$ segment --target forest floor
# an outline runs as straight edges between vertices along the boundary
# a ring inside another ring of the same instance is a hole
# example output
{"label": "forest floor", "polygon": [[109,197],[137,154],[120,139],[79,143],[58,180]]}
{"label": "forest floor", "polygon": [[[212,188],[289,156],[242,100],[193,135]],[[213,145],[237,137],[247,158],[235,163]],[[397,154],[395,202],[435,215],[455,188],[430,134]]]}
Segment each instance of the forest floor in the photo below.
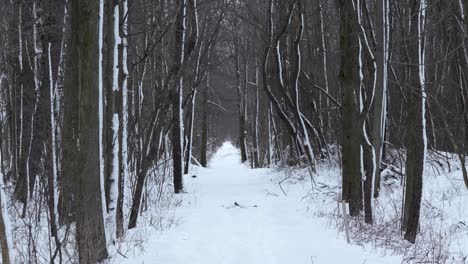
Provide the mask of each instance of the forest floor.
{"label": "forest floor", "polygon": [[159,231],[152,229],[131,230],[134,234],[144,232],[146,239],[140,250],[121,254],[113,260],[117,263],[196,264],[287,264],[321,264],[336,263],[359,264],[402,263],[402,256],[385,256],[367,246],[347,244],[343,233],[331,227],[328,219],[317,215],[316,209],[322,206],[333,206],[333,202],[315,199],[315,204],[311,205],[310,194],[311,186],[306,177],[301,184],[288,184],[286,180],[282,185],[278,184],[285,175],[272,169],[251,169],[241,164],[239,151],[230,143],[225,143],[211,159],[208,168],[195,168],[193,173],[185,176],[185,193],[182,197],[180,205],[174,212],[175,224],[167,230]]}

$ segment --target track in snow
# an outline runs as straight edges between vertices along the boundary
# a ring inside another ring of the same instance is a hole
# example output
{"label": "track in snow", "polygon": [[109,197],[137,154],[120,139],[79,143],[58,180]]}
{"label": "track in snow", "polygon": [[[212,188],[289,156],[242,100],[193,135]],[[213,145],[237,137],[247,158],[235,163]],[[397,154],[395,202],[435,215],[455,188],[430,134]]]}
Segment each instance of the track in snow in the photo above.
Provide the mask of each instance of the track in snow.
{"label": "track in snow", "polygon": [[[357,246],[347,245],[343,237],[334,230],[329,230],[323,221],[312,216],[312,212],[306,212],[306,204],[300,200],[305,193],[289,193],[286,197],[279,189],[271,170],[265,169],[252,170],[241,164],[238,150],[231,143],[224,143],[211,160],[208,169],[198,168],[197,179],[187,175],[185,179],[186,192],[183,205],[177,209],[176,216],[181,223],[167,231],[157,232],[151,236],[142,255],[128,258],[125,263],[190,264],[315,264],[344,263],[350,264],[401,263],[399,257],[383,257]],[[241,206],[234,206],[236,202]]]}

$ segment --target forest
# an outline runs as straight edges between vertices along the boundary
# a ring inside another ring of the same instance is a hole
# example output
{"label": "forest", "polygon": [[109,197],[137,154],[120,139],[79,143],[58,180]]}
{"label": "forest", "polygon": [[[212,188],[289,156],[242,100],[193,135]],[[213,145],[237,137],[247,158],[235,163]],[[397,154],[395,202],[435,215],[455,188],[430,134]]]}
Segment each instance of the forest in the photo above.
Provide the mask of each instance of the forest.
{"label": "forest", "polygon": [[[461,0],[49,0],[0,0],[0,235],[1,263],[205,263],[382,263],[468,263],[468,2]],[[330,259],[339,244],[353,253],[343,253],[343,260]],[[375,259],[361,259],[370,247]]]}

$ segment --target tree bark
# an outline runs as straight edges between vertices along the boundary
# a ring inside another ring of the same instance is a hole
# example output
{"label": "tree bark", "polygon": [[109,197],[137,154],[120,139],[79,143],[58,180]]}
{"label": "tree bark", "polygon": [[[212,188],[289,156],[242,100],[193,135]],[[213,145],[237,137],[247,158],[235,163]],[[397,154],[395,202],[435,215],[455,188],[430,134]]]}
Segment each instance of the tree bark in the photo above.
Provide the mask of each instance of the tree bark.
{"label": "tree bark", "polygon": [[178,0],[178,11],[175,25],[176,29],[175,35],[174,62],[177,69],[177,75],[178,80],[171,80],[170,89],[172,89],[171,102],[172,100],[172,144],[173,166],[173,180],[175,193],[179,193],[183,191],[183,146],[182,142],[183,134],[182,97],[183,89],[183,77],[179,72],[182,65],[184,63],[185,45],[184,41],[186,32],[186,8],[187,0]]}
{"label": "tree bark", "polygon": [[[95,263],[101,261],[107,257],[106,240],[104,222],[100,165],[99,114],[98,116],[100,80],[98,67],[100,63],[99,29],[99,0],[71,0],[71,41],[70,58],[68,62],[67,81],[65,87],[65,98],[68,102],[72,101],[77,110],[69,108],[65,109],[72,112],[66,114],[76,126],[69,125],[64,127],[64,132],[68,135],[63,144],[73,145],[70,151],[64,151],[64,164],[73,164],[76,166],[65,166],[64,169],[69,177],[76,179],[72,183],[76,198],[75,205],[77,226],[76,230],[79,259],[79,263]],[[79,150],[76,144],[79,140]]]}
{"label": "tree bark", "polygon": [[352,1],[344,0],[339,0],[340,24],[340,38],[341,60],[341,67],[339,77],[341,85],[343,101],[342,114],[342,198],[349,203],[350,213],[351,216],[357,216],[362,208],[361,157],[360,145],[361,139],[358,102],[360,83],[359,74],[359,51],[358,26],[357,13],[353,6]]}
{"label": "tree bark", "polygon": [[[412,0],[410,3],[410,26],[408,34],[405,38],[407,50],[407,65],[409,90],[407,92],[407,130],[406,147],[407,151],[405,176],[406,174],[405,201],[403,228],[405,232],[404,238],[410,242],[415,243],[419,222],[422,193],[425,156],[426,149],[425,108],[425,93],[424,46],[425,36],[424,38],[425,2],[422,0]],[[415,42],[414,36],[419,36]]]}
{"label": "tree bark", "polygon": [[0,178],[0,245],[2,252],[2,263],[7,264],[14,264],[14,258],[12,238],[12,232],[8,213],[7,206],[6,196],[4,191],[3,174]]}
{"label": "tree bark", "polygon": [[377,84],[375,93],[374,106],[372,125],[372,134],[373,144],[376,155],[376,167],[374,177],[375,181],[374,192],[374,196],[376,199],[379,195],[381,177],[380,174],[381,172],[380,165],[382,158],[383,143],[386,125],[387,83],[387,72],[388,50],[388,31],[387,27],[388,23],[388,0],[377,0],[376,3],[376,46],[377,44],[375,55],[377,66]]}
{"label": "tree bark", "polygon": [[206,87],[204,87],[202,94],[202,118],[201,133],[202,133],[201,137],[200,158],[200,162],[203,167],[207,167],[207,156],[208,134],[208,94],[210,87],[210,76],[209,71],[206,76]]}

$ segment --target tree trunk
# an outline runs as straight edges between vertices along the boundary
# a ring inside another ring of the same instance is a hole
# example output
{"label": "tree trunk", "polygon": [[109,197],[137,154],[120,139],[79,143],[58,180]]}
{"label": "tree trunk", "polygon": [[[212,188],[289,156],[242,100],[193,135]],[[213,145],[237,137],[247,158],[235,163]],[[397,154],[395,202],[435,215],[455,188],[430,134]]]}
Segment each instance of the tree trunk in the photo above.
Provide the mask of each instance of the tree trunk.
{"label": "tree trunk", "polygon": [[55,100],[55,83],[58,77],[58,68],[54,67],[60,64],[60,57],[62,32],[53,32],[52,27],[60,25],[60,18],[64,9],[64,1],[59,5],[54,1],[50,0],[42,1],[42,8],[50,11],[44,14],[43,19],[44,23],[41,28],[42,62],[42,80],[38,102],[35,126],[36,133],[33,139],[32,153],[36,152],[43,157],[43,172],[39,174],[41,160],[31,160],[31,172],[37,171],[39,175],[43,175],[40,179],[46,191],[46,198],[49,211],[49,220],[51,236],[54,238],[56,248],[51,258],[52,263],[58,255],[60,261],[62,261],[61,244],[58,232],[58,210],[57,206],[58,200],[58,194],[57,177],[58,177],[56,128],[55,108],[54,104]]}
{"label": "tree trunk", "polygon": [[3,174],[0,177],[0,247],[2,251],[2,263],[7,264],[14,264],[14,257],[12,237],[12,231],[8,214],[6,196],[4,191]]}
{"label": "tree trunk", "polygon": [[138,217],[140,210],[142,200],[144,185],[146,180],[147,174],[150,168],[153,163],[157,158],[157,149],[158,143],[154,138],[156,134],[156,126],[158,119],[159,111],[153,116],[153,120],[147,131],[146,139],[151,140],[148,142],[144,142],[146,147],[142,150],[143,156],[140,167],[138,165],[137,176],[137,180],[133,196],[131,209],[130,210],[130,216],[129,220],[128,229],[131,229],[136,227]]}
{"label": "tree trunk", "polygon": [[170,90],[172,88],[172,140],[173,162],[173,180],[175,193],[180,193],[183,189],[183,132],[183,113],[182,109],[183,79],[182,74],[179,72],[182,65],[184,63],[185,45],[184,41],[186,32],[186,0],[178,0],[178,11],[175,25],[176,29],[174,56],[176,66],[178,70],[176,75],[178,79],[177,81],[171,80]]}
{"label": "tree trunk", "polygon": [[383,143],[386,125],[387,85],[387,72],[388,50],[388,4],[389,6],[388,0],[376,0],[376,41],[377,49],[376,47],[375,57],[377,65],[377,82],[374,103],[374,108],[372,124],[372,134],[373,144],[376,155],[376,167],[374,175],[375,182],[374,191],[374,196],[376,199],[379,195],[381,177],[380,174],[381,172],[380,165],[382,158]]}
{"label": "tree trunk", "polygon": [[201,145],[200,150],[201,148],[200,157],[200,162],[203,167],[207,167],[207,156],[208,134],[208,94],[210,87],[210,76],[209,71],[206,76],[206,86],[203,90],[202,97],[202,117],[201,134],[202,132],[201,139]]}
{"label": "tree trunk", "polygon": [[[302,62],[302,56],[300,47],[300,43],[303,35],[304,25],[304,15],[302,9],[301,0],[298,1],[299,19],[299,28],[297,36],[294,42],[294,65],[292,70],[292,74],[294,82],[293,87],[294,87],[295,101],[295,109],[298,121],[299,124],[302,130],[303,138],[300,142],[304,144],[304,151],[306,152],[307,158],[310,164],[312,171],[315,172],[316,168],[316,163],[314,154],[309,136],[302,113],[300,107],[300,103],[299,80],[301,72]],[[321,140],[318,137],[317,140]]]}
{"label": "tree trunk", "polygon": [[[239,123],[239,142],[241,157],[241,162],[244,163],[247,161],[246,136],[246,127],[245,105],[246,103],[244,99],[244,94],[242,88],[241,74],[240,55],[240,48],[239,37],[236,35],[234,40],[235,44],[235,66],[236,76],[237,98],[238,113]],[[247,72],[247,66],[246,69]]]}
{"label": "tree trunk", "polygon": [[361,152],[360,148],[361,136],[359,123],[358,92],[360,87],[359,70],[359,52],[358,27],[357,13],[354,9],[352,1],[344,0],[339,0],[340,24],[340,38],[341,60],[341,67],[339,77],[341,85],[343,99],[342,116],[342,124],[343,128],[342,133],[342,198],[349,203],[350,211],[350,216],[358,216],[362,206],[361,160]]}
{"label": "tree trunk", "polygon": [[260,163],[260,152],[259,147],[260,149],[259,140],[259,109],[260,105],[259,90],[259,73],[258,64],[256,60],[255,75],[256,80],[255,91],[254,121],[253,126],[253,160],[254,168],[257,168],[261,166]]}
{"label": "tree trunk", "polygon": [[[65,101],[78,101],[72,105],[77,109],[65,109],[72,112],[66,114],[77,127],[69,125],[63,127],[67,137],[64,141],[64,145],[74,145],[70,151],[64,151],[64,164],[72,164],[77,163],[74,167],[66,166],[63,168],[72,171],[65,171],[69,177],[76,179],[73,186],[77,198],[75,202],[77,226],[76,230],[79,259],[80,263],[95,263],[101,261],[107,257],[106,238],[104,224],[102,186],[100,163],[99,116],[99,99],[98,95],[102,86],[100,74],[100,47],[99,36],[101,27],[99,21],[102,7],[97,0],[71,0],[71,42],[70,57],[68,64],[67,81],[65,87]],[[79,139],[79,151],[76,144]],[[75,131],[76,127],[80,128]]]}
{"label": "tree trunk", "polygon": [[121,37],[119,62],[120,80],[121,94],[120,92],[121,102],[118,110],[119,114],[120,126],[118,137],[119,137],[118,141],[120,142],[119,155],[119,161],[118,192],[116,214],[116,237],[121,238],[124,233],[124,227],[123,210],[124,198],[125,182],[128,178],[128,152],[127,141],[128,135],[127,131],[128,117],[128,77],[129,73],[127,63],[128,55],[128,44],[127,40],[128,28],[128,4],[127,0],[122,0],[120,3],[120,20],[122,24],[120,28],[120,37]]}
{"label": "tree trunk", "polygon": [[192,154],[193,142],[194,125],[195,113],[195,108],[197,91],[196,88],[193,92],[188,115],[187,141],[185,163],[184,174],[188,174],[190,171],[190,167]]}
{"label": "tree trunk", "polygon": [[24,62],[28,60],[27,53],[23,50],[28,44],[23,40],[22,27],[24,27],[24,23],[29,24],[32,18],[25,13],[22,6],[21,1],[19,1],[19,24],[18,22],[19,34],[18,38],[19,40],[19,65],[20,72],[18,89],[20,89],[20,93],[17,96],[17,105],[19,114],[17,132],[19,136],[18,147],[18,166],[17,181],[14,192],[15,198],[26,205],[29,192],[30,178],[28,164],[33,133],[33,119],[35,104],[35,85],[33,68]]}
{"label": "tree trunk", "polygon": [[[406,166],[406,180],[404,217],[403,228],[406,232],[404,238],[410,242],[415,243],[419,222],[423,182],[423,176],[426,146],[425,102],[426,92],[425,94],[424,45],[425,39],[424,34],[425,12],[426,6],[423,0],[412,0],[410,3],[410,28],[406,38],[407,56],[407,67],[409,75],[408,85],[411,90],[407,91],[407,130],[406,147],[407,151]],[[412,36],[418,36],[417,41]]]}
{"label": "tree trunk", "polygon": [[107,42],[106,70],[105,78],[106,82],[106,89],[105,134],[105,163],[104,167],[105,175],[105,188],[107,212],[108,212],[107,221],[110,226],[110,238],[111,242],[115,237],[117,233],[116,223],[117,221],[117,204],[121,185],[119,181],[121,177],[121,154],[121,132],[121,124],[120,120],[121,116],[121,98],[122,94],[120,89],[119,76],[119,70],[122,69],[121,58],[119,55],[119,46],[121,52],[120,37],[120,29],[119,25],[120,17],[120,9],[117,1],[112,0],[107,2],[105,16],[107,20],[106,40]]}

